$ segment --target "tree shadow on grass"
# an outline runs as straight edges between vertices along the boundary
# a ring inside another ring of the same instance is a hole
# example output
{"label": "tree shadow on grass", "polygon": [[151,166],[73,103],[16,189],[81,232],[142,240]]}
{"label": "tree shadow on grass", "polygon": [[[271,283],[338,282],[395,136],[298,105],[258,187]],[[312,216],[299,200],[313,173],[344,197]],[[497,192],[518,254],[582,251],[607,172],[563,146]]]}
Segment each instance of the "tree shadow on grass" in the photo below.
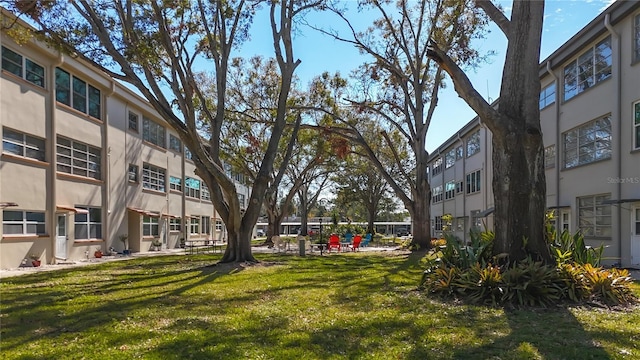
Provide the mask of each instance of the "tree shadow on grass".
{"label": "tree shadow on grass", "polygon": [[[582,324],[566,306],[549,309],[535,309],[505,310],[503,317],[506,325],[492,323],[472,311],[465,311],[456,316],[451,320],[473,324],[473,328],[477,330],[476,337],[484,340],[479,345],[458,347],[451,358],[458,359],[485,359],[489,358],[502,359],[610,359],[611,357],[595,338],[600,336],[584,329]],[[508,333],[504,334],[495,330],[504,328]]]}

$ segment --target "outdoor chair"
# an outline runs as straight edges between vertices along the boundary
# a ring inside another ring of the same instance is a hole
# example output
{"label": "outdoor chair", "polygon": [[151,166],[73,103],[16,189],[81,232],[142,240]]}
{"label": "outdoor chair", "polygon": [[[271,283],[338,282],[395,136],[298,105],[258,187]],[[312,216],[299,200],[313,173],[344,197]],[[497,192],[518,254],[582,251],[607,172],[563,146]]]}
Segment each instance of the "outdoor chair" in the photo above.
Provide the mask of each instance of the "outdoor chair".
{"label": "outdoor chair", "polygon": [[280,252],[281,250],[285,252],[286,252],[286,242],[281,239],[280,236],[274,236],[273,235],[272,240],[274,244],[274,253],[275,251]]}
{"label": "outdoor chair", "polygon": [[354,251],[358,251],[362,240],[362,236],[360,235],[356,235],[353,240],[352,244],[350,246],[351,250]]}
{"label": "outdoor chair", "polygon": [[338,252],[340,252],[341,247],[339,235],[333,234],[329,237],[329,241],[327,251],[331,253],[331,249],[337,249]]}
{"label": "outdoor chair", "polygon": [[345,234],[345,243],[347,243],[351,244],[353,240],[353,234],[349,232]]}
{"label": "outdoor chair", "polygon": [[367,247],[371,241],[372,239],[372,235],[371,233],[367,233],[361,243],[361,244],[363,247]]}

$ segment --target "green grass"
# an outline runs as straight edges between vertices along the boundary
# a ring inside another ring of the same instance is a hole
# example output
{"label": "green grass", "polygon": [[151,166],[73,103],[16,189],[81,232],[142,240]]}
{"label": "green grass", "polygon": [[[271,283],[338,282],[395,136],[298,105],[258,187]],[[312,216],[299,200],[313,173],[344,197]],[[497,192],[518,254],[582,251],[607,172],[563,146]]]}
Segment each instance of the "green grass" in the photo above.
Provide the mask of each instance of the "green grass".
{"label": "green grass", "polygon": [[0,288],[0,359],[405,359],[640,359],[640,309],[617,311],[589,308],[563,308],[508,311],[498,308],[452,304],[428,297],[415,289],[422,274],[422,254],[363,253],[301,257],[275,254],[255,254],[263,262],[256,266],[211,266],[221,255],[163,256],[135,259],[3,279]]}

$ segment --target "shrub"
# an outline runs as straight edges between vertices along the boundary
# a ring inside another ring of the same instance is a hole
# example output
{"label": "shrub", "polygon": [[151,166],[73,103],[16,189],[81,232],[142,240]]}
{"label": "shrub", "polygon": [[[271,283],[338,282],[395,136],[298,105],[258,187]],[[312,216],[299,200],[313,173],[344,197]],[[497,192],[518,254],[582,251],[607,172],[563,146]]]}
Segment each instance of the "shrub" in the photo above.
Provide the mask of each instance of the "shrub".
{"label": "shrub", "polygon": [[432,293],[447,296],[459,296],[469,302],[488,305],[547,306],[563,301],[582,302],[589,300],[613,305],[635,303],[637,300],[631,289],[632,280],[626,270],[599,268],[604,247],[591,248],[585,245],[583,235],[579,232],[572,235],[566,231],[556,238],[555,228],[547,226],[547,239],[552,240],[550,246],[556,260],[555,266],[545,265],[530,258],[515,264],[501,263],[499,267],[497,256],[492,258],[494,232],[472,232],[470,242],[465,247],[455,236],[447,235],[445,245],[439,245],[441,240],[431,239],[434,247],[427,258],[427,268],[420,283],[421,287]]}
{"label": "shrub", "polygon": [[517,264],[507,267],[503,273],[504,293],[502,301],[513,305],[524,306],[545,306],[553,304],[563,298],[563,294],[566,288],[566,284],[562,280],[557,271],[554,267],[543,265],[543,263],[528,259]]}
{"label": "shrub", "polygon": [[474,303],[494,306],[500,304],[502,300],[503,293],[501,272],[499,267],[490,265],[486,266],[481,266],[478,262],[466,271],[460,274],[457,282],[458,288],[458,292],[465,295],[465,298]]}
{"label": "shrub", "polygon": [[[578,230],[573,236],[565,229],[550,245],[552,254],[555,258],[558,264],[562,264],[572,262],[583,265],[585,264],[589,264],[595,267],[600,266],[604,249],[603,245],[595,248],[586,246],[582,233]],[[555,230],[549,236],[555,236]],[[549,234],[549,230],[546,231]]]}
{"label": "shrub", "polygon": [[586,264],[582,267],[586,285],[589,287],[591,300],[601,301],[610,305],[625,304],[630,303],[635,301],[635,297],[629,285],[633,282],[627,270],[623,269],[604,269],[592,266],[591,264]]}
{"label": "shrub", "polygon": [[425,271],[421,283],[421,287],[432,293],[447,295],[451,295],[459,287],[457,282],[460,276],[460,269],[455,267],[444,266]]}
{"label": "shrub", "polygon": [[571,263],[563,263],[558,265],[558,270],[560,278],[565,282],[565,291],[563,294],[564,298],[576,302],[582,301],[588,298],[590,293],[590,287],[585,278],[584,274],[584,270],[582,266]]}
{"label": "shrub", "polygon": [[446,246],[447,242],[447,240],[443,238],[438,239],[436,238],[432,238],[430,242],[430,244],[432,248],[436,248],[442,246]]}
{"label": "shrub", "polygon": [[442,261],[451,265],[459,267],[462,269],[468,269],[475,264],[478,263],[485,265],[490,262],[493,248],[494,232],[482,232],[484,233],[471,232],[471,240],[467,246],[462,246],[459,240],[455,237],[451,235],[446,235],[446,244],[445,248],[440,250]]}

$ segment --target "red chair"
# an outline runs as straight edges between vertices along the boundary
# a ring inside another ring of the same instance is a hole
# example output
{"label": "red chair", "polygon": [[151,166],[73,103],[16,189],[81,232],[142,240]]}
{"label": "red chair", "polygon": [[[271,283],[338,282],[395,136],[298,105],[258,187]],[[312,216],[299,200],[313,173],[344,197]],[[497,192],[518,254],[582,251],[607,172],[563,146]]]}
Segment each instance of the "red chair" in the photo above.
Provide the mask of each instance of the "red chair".
{"label": "red chair", "polygon": [[329,241],[327,251],[331,253],[331,249],[337,249],[338,252],[340,252],[341,247],[340,243],[340,239],[338,235],[337,234],[333,234],[329,237]]}
{"label": "red chair", "polygon": [[362,240],[362,236],[360,235],[356,235],[353,239],[352,244],[350,244],[350,247],[352,251],[356,251],[359,250],[359,247]]}

